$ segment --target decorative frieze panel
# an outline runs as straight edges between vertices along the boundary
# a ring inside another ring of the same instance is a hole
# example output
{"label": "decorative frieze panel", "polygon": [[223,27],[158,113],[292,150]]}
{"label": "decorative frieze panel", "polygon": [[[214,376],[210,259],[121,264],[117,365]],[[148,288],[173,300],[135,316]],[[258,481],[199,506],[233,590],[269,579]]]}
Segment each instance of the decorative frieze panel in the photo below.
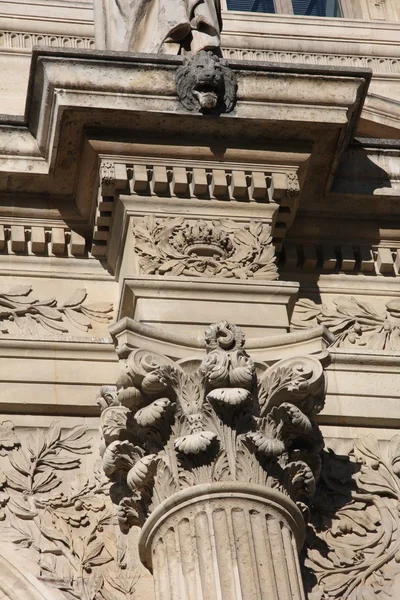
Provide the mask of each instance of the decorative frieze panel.
{"label": "decorative frieze panel", "polygon": [[202,220],[193,221],[182,218],[157,219],[152,215],[131,221],[135,240],[135,250],[138,256],[139,272],[150,275],[186,275],[184,276],[276,280],[278,275],[275,263],[275,251],[272,243],[271,228],[268,224],[251,221],[249,224],[239,223],[229,219],[208,221]]}
{"label": "decorative frieze panel", "polygon": [[323,304],[317,304],[309,299],[302,299],[297,302],[291,324],[292,329],[312,328],[319,324],[325,325],[337,338],[332,346],[351,348],[364,348],[376,350],[383,350],[400,351],[400,299],[393,299],[385,304],[381,312],[377,310],[367,302],[353,297],[339,297],[334,303],[334,308],[329,308]]}
{"label": "decorative frieze panel", "polygon": [[109,486],[101,470],[95,467],[88,478],[81,462],[93,452],[91,440],[83,425],[65,430],[56,421],[47,429],[38,429],[29,435],[16,433],[12,422],[5,421],[0,424],[0,533],[3,552],[8,543],[18,550],[16,564],[24,573],[40,574],[41,581],[51,589],[57,588],[64,593],[66,599],[80,598],[84,600],[134,600],[136,583],[140,576],[140,565],[132,549],[128,550],[127,541],[119,532],[109,497]]}
{"label": "decorative frieze panel", "polygon": [[114,501],[118,503],[120,526],[127,531],[133,524],[142,523],[162,502],[181,490],[205,483],[237,482],[258,484],[281,492],[297,504],[303,514],[307,514],[307,505],[314,492],[320,469],[319,453],[323,445],[322,437],[314,418],[324,403],[324,374],[320,362],[311,357],[283,360],[268,368],[264,363],[256,366],[245,350],[245,338],[240,328],[225,321],[209,326],[205,336],[207,354],[203,360],[188,358],[175,362],[164,356],[143,350],[133,350],[127,358],[121,361],[122,373],[116,389],[103,387],[99,401],[102,410],[101,427],[103,438],[103,469],[113,482],[112,491]]}
{"label": "decorative frieze panel", "polygon": [[385,74],[400,74],[400,58],[384,56],[366,56],[358,55],[309,53],[266,50],[242,48],[223,48],[223,56],[228,59],[241,60],[264,61],[280,63],[287,63],[309,65],[322,65],[342,67],[349,67],[368,68],[372,69],[374,73]]}
{"label": "decorative frieze panel", "polygon": [[87,292],[84,288],[76,289],[71,296],[61,303],[54,297],[42,299],[36,298],[32,291],[32,285],[19,285],[0,293],[0,334],[7,334],[12,323],[16,325],[18,332],[27,335],[35,335],[49,332],[58,335],[76,330],[82,332],[86,332],[93,327],[93,322],[109,324],[112,318],[113,304],[106,302],[86,303]]}
{"label": "decorative frieze panel", "polygon": [[400,520],[399,516],[400,496],[400,436],[394,436],[389,443],[379,442],[370,434],[356,440],[350,456],[335,455],[332,451],[323,453],[323,466],[317,493],[314,499],[308,536],[304,575],[306,584],[310,592],[308,596],[309,600],[368,600],[397,598],[399,588],[395,581],[400,572]]}
{"label": "decorative frieze panel", "polygon": [[65,36],[54,34],[50,34],[16,31],[0,31],[0,53],[2,49],[17,49],[29,51],[32,47],[37,45],[44,46],[69,48],[84,49],[95,49],[95,38],[71,36]]}

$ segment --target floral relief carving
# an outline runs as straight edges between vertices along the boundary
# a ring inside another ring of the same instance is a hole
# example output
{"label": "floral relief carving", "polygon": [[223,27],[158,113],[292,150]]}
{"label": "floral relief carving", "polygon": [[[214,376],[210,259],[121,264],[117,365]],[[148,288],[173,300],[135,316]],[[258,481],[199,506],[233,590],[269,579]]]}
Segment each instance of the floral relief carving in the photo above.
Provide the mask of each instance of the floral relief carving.
{"label": "floral relief carving", "polygon": [[135,249],[139,257],[140,272],[147,274],[205,277],[211,277],[273,280],[278,278],[277,268],[275,264],[275,255],[270,226],[252,221],[248,224],[239,223],[226,219],[218,221],[207,221],[200,220],[193,222],[180,218],[155,219],[153,214],[133,221],[133,231],[135,239]]}
{"label": "floral relief carving", "polygon": [[9,433],[4,442],[0,440],[4,458],[0,475],[0,534],[2,542],[12,543],[18,548],[24,557],[38,566],[42,582],[64,591],[66,598],[88,600],[114,600],[133,599],[135,586],[140,575],[140,570],[130,563],[126,553],[126,544],[116,528],[108,491],[109,484],[105,479],[101,469],[95,468],[91,480],[81,470],[81,460],[84,455],[92,452],[91,443],[82,425],[65,431],[55,422],[46,430],[37,430],[36,434],[18,440],[11,422],[0,423],[0,433],[5,430]]}
{"label": "floral relief carving", "polygon": [[385,600],[394,598],[394,581],[396,574],[400,573],[400,521],[399,517],[400,497],[400,436],[396,436],[387,444],[379,443],[371,434],[356,440],[350,458],[325,453],[318,491],[313,501],[305,566],[314,579],[310,586],[309,600]]}
{"label": "floral relief carving", "polygon": [[53,334],[59,334],[68,332],[71,325],[78,330],[86,332],[92,327],[92,322],[109,323],[112,317],[111,313],[114,307],[108,302],[99,302],[91,304],[85,304],[87,293],[85,289],[78,289],[61,305],[54,297],[42,300],[32,297],[32,285],[20,285],[0,294],[0,333],[8,333],[8,322],[14,322],[23,333],[34,335],[46,330]]}
{"label": "floral relief carving", "polygon": [[257,367],[245,350],[245,338],[239,327],[224,321],[210,326],[205,335],[207,353],[204,360],[188,358],[174,362],[164,356],[137,349],[122,361],[123,372],[115,389],[103,388],[98,402],[102,409],[101,426],[103,441],[102,451],[104,472],[112,480],[111,495],[117,504],[121,527],[125,530],[135,523],[142,524],[152,510],[165,499],[177,491],[196,484],[226,481],[252,482],[276,488],[292,498],[306,516],[308,502],[313,495],[320,468],[319,453],[323,445],[322,437],[314,418],[324,404],[324,374],[320,363],[314,358],[300,358],[280,361],[271,367],[260,363]]}
{"label": "floral relief carving", "polygon": [[340,297],[334,303],[336,308],[332,309],[323,304],[319,305],[308,299],[302,299],[297,302],[291,325],[292,329],[308,328],[321,324],[326,326],[337,338],[332,346],[349,348],[360,347],[377,350],[389,350],[396,351],[400,350],[400,299],[394,299],[385,304],[385,310],[379,313],[368,303],[355,298]]}

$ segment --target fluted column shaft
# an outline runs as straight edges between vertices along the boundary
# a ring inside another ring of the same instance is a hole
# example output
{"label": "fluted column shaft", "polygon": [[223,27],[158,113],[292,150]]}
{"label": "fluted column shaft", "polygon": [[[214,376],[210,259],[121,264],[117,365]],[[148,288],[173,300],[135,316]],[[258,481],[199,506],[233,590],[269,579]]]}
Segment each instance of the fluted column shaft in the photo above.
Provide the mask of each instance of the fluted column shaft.
{"label": "fluted column shaft", "polygon": [[142,562],[154,572],[156,600],[305,600],[298,558],[298,550],[302,543],[304,532],[304,523],[301,513],[290,499],[275,490],[254,485],[231,483],[199,485],[175,494],[155,510],[143,528],[140,546]]}

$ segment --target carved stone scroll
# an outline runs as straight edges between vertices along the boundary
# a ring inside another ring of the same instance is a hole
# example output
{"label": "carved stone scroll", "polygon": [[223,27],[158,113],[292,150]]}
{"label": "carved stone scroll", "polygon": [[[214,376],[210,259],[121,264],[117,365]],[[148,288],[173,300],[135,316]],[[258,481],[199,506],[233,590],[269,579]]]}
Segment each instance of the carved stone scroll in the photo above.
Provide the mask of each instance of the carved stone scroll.
{"label": "carved stone scroll", "polygon": [[[190,598],[191,572],[198,572],[203,599],[222,592],[226,598],[247,597],[245,579],[231,583],[229,578],[206,574],[216,551],[218,568],[233,568],[241,562],[240,554],[249,542],[245,528],[254,528],[259,550],[247,555],[255,576],[259,564],[270,564],[269,543],[279,564],[269,575],[263,571],[262,591],[276,585],[288,598],[303,599],[297,552],[302,546],[309,501],[313,496],[320,469],[320,452],[324,444],[315,417],[324,403],[324,374],[320,362],[311,357],[283,360],[270,367],[260,363],[256,366],[245,350],[245,336],[239,327],[224,321],[210,326],[205,333],[206,355],[203,360],[191,357],[175,362],[164,356],[137,349],[121,362],[123,371],[116,388],[103,388],[99,402],[102,409],[103,469],[112,481],[111,495],[118,508],[120,525],[126,532],[134,523],[143,526],[140,551],[144,564],[154,572],[157,593],[163,598],[167,571],[171,597]],[[163,557],[169,545],[177,557],[167,566]],[[215,538],[216,548],[209,548],[211,538]],[[187,544],[194,549],[190,557]],[[247,527],[239,525],[244,518]]]}

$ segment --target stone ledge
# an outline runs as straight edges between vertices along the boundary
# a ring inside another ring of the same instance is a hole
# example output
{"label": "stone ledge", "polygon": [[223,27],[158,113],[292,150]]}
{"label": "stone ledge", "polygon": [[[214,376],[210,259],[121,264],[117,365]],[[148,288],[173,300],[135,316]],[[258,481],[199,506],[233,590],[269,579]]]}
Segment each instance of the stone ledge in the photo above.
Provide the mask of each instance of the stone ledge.
{"label": "stone ledge", "polygon": [[[214,118],[186,112],[178,102],[175,86],[175,71],[183,58],[174,56],[140,55],[93,51],[42,49],[33,50],[26,120],[27,128],[12,123],[13,117],[6,119],[0,130],[0,189],[8,188],[10,195],[24,189],[24,194],[49,195],[60,202],[60,212],[64,219],[80,216],[82,228],[91,221],[95,211],[94,202],[99,154],[115,155],[121,153],[117,139],[135,136],[140,129],[142,137],[156,135],[158,139],[180,136],[193,140],[201,134],[206,145],[217,138],[227,148],[260,145],[260,136],[292,151],[293,131],[302,143],[314,143],[314,150],[307,178],[308,188],[315,187],[319,194],[328,186],[338,160],[356,124],[371,74],[368,69],[343,69],[237,61],[231,61],[230,65],[238,74],[238,100],[236,112]],[[96,129],[97,144],[82,143],[82,132]],[[115,143],[102,144],[101,139],[108,138],[110,129],[114,131]],[[78,166],[91,175],[77,182]]]}
{"label": "stone ledge", "polygon": [[[133,348],[143,348],[149,351],[160,352],[175,359],[185,358],[189,352],[195,357],[202,357],[204,353],[204,330],[200,330],[198,335],[188,335],[176,333],[140,323],[126,316],[110,328],[115,343],[118,356],[122,358],[129,354]],[[326,350],[333,340],[332,336],[325,327],[319,326],[310,330],[285,334],[250,338],[247,343],[247,347],[252,356],[259,361],[271,364],[283,358],[290,358],[302,355],[314,355],[325,365],[329,360],[329,356]]]}
{"label": "stone ledge", "polygon": [[99,414],[99,409],[95,402],[100,384],[112,384],[118,375],[118,364],[112,341],[108,338],[78,338],[74,337],[58,339],[54,336],[45,336],[40,338],[29,340],[4,338],[0,340],[0,372],[0,409],[2,413],[94,416]]}

